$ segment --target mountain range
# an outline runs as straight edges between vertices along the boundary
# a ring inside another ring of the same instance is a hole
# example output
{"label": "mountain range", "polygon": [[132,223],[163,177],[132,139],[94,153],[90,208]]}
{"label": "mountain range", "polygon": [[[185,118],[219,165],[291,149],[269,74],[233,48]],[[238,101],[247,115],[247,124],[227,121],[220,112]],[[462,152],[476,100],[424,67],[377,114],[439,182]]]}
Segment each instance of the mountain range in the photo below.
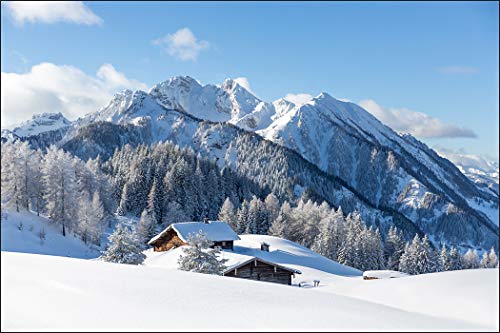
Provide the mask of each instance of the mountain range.
{"label": "mountain range", "polygon": [[324,92],[307,102],[299,105],[283,98],[270,103],[263,101],[233,80],[227,79],[220,85],[203,85],[191,77],[174,77],[152,87],[149,92],[126,90],[117,94],[102,109],[71,122],[61,114],[42,114],[11,130],[2,130],[2,140],[27,140],[36,148],[43,148],[53,143],[84,159],[100,156],[105,159],[110,157],[115,149],[124,145],[150,144],[168,140],[182,147],[190,147],[196,152],[217,162],[220,167],[229,167],[274,192],[281,198],[295,200],[306,191],[319,200],[325,200],[335,206],[341,206],[346,213],[358,209],[365,220],[378,226],[397,225],[410,236],[416,232],[427,233],[435,244],[445,242],[466,247],[486,248],[498,245],[498,165],[496,171],[496,188],[494,171],[489,170],[487,184],[480,173],[471,171],[471,167],[457,166],[411,135],[397,133],[356,104],[338,100]]}

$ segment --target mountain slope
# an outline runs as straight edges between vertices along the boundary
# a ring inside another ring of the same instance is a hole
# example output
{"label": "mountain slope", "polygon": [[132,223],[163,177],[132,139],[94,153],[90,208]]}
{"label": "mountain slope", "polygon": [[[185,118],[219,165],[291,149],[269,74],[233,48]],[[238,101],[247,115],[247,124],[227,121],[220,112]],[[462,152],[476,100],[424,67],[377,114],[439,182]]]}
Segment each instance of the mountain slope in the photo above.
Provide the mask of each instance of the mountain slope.
{"label": "mountain slope", "polygon": [[341,205],[346,213],[358,208],[369,223],[396,224],[400,223],[407,233],[428,232],[436,243],[444,241],[467,247],[478,246],[487,247],[498,246],[498,197],[495,193],[482,190],[461,173],[454,165],[411,136],[397,134],[359,106],[337,100],[324,93],[304,104],[296,105],[283,99],[271,103],[263,102],[232,80],[227,80],[220,86],[202,85],[190,77],[175,77],[153,87],[149,93],[126,91],[116,95],[106,107],[75,122],[59,144],[82,158],[97,156],[109,157],[115,148],[126,144],[151,143],[168,140],[183,147],[190,147],[200,154],[218,162],[220,167],[226,165],[277,193],[280,197],[294,200],[307,188],[335,206]]}

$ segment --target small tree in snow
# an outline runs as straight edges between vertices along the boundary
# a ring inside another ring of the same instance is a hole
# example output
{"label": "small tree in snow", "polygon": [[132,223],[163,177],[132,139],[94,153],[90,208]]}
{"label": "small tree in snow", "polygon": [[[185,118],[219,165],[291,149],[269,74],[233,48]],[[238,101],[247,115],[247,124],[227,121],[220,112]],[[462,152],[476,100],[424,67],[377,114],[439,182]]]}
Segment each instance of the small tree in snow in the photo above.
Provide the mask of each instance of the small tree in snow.
{"label": "small tree in snow", "polygon": [[146,257],[142,252],[140,241],[138,239],[137,235],[121,224],[119,224],[114,232],[108,237],[110,244],[106,250],[102,252],[101,259],[108,262],[131,264],[137,265],[142,263]]}
{"label": "small tree in snow", "polygon": [[201,230],[194,235],[190,234],[188,241],[188,246],[183,248],[183,254],[178,258],[179,269],[182,270],[200,273],[221,275],[226,268],[225,263],[228,259],[217,259],[221,252],[217,249],[211,249],[212,243],[206,239],[206,236]]}

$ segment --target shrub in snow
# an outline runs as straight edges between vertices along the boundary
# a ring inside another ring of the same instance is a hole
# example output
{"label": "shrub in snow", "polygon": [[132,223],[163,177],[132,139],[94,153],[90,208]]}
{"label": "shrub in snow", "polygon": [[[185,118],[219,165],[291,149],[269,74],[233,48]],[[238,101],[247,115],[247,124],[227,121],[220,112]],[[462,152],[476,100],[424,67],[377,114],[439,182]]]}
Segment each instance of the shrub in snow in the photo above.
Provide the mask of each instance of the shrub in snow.
{"label": "shrub in snow", "polygon": [[146,257],[142,252],[142,248],[137,236],[137,235],[121,224],[119,224],[114,232],[108,238],[110,242],[108,248],[104,251],[102,251],[101,259],[108,262],[131,264],[137,265],[142,263]]}
{"label": "shrub in snow", "polygon": [[17,226],[17,228],[21,231],[22,231],[24,226],[23,227],[23,223],[21,220]]}
{"label": "shrub in snow", "polygon": [[183,254],[178,258],[179,269],[182,270],[200,273],[221,275],[226,268],[225,264],[228,259],[218,259],[220,252],[218,249],[211,249],[210,247],[213,243],[207,240],[205,235],[201,230],[194,235],[190,234],[188,241],[188,246],[183,248]]}

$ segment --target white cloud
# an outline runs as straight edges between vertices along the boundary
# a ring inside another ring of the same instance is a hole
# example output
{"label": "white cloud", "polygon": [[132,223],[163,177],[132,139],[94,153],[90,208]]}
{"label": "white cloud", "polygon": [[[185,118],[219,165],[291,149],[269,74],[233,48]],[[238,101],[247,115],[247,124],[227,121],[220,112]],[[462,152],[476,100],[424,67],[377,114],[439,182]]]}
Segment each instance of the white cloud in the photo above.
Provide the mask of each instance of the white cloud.
{"label": "white cloud", "polygon": [[286,100],[295,104],[300,105],[304,104],[313,99],[313,96],[309,94],[304,93],[294,94],[289,93],[283,98]]}
{"label": "white cloud", "polygon": [[398,132],[409,133],[417,137],[426,138],[450,138],[467,137],[472,138],[477,136],[472,130],[447,123],[423,113],[414,111],[404,108],[383,108],[374,101],[369,99],[360,102],[359,105],[361,106],[385,124]]}
{"label": "white cloud", "polygon": [[182,28],[172,34],[169,34],[153,41],[153,44],[160,46],[170,55],[184,61],[196,61],[199,54],[202,51],[209,48],[210,42],[202,40],[198,41],[197,37],[193,34],[191,30],[187,28]]}
{"label": "white cloud", "polygon": [[255,96],[256,96],[254,92],[251,89],[250,84],[247,78],[245,77],[239,77],[233,80],[234,81],[251,93]]}
{"label": "white cloud", "polygon": [[3,2],[16,23],[21,24],[28,22],[34,23],[38,22],[45,23],[53,23],[62,21],[88,25],[99,24],[103,22],[101,18],[94,13],[81,1],[8,1]]}
{"label": "white cloud", "polygon": [[439,72],[445,74],[475,74],[479,72],[477,68],[464,66],[448,66],[446,67],[441,67],[436,70]]}
{"label": "white cloud", "polygon": [[65,65],[60,66],[50,63],[42,63],[32,67],[30,71],[22,74],[1,72],[1,127],[7,127],[28,119],[34,114],[45,112],[61,112],[70,119],[75,119],[88,113],[96,111],[107,103],[115,92],[126,88],[147,90],[147,85],[136,80],[128,79],[123,73],[119,72],[110,64],[104,64],[98,70],[96,76],[88,75],[76,67]]}

